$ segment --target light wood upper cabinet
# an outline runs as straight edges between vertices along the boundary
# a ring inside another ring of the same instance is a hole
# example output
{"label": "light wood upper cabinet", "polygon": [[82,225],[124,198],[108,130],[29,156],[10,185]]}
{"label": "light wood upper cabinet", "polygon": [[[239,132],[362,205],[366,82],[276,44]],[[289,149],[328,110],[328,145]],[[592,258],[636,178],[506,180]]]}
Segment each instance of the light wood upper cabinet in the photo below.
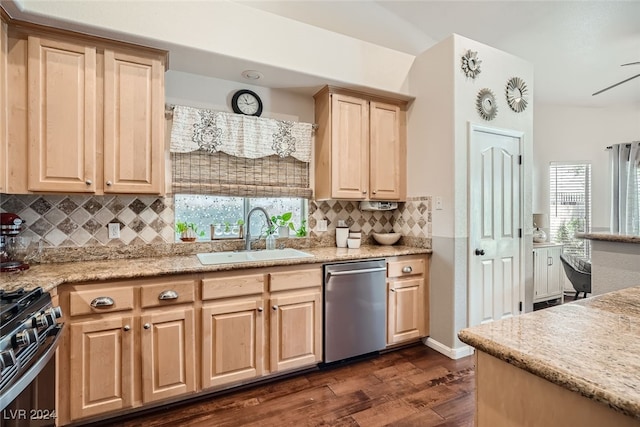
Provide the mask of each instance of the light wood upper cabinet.
{"label": "light wood upper cabinet", "polygon": [[406,101],[386,99],[362,93],[331,87],[326,87],[314,96],[316,120],[319,126],[316,134],[315,171],[315,198],[320,199],[379,200],[403,200],[406,196]]}
{"label": "light wood upper cabinet", "polygon": [[161,194],[165,193],[164,82],[165,52],[67,32],[9,26],[8,41],[11,48],[7,53],[7,95],[8,133],[7,192],[15,194],[42,192],[102,194],[111,193],[142,194]]}
{"label": "light wood upper cabinet", "polygon": [[29,36],[28,44],[28,191],[39,191],[95,192],[97,135],[96,130],[97,98],[96,48],[82,44],[52,40],[40,37]]}
{"label": "light wood upper cabinet", "polygon": [[164,86],[163,81],[164,67],[158,58],[137,56],[105,49],[104,59],[104,193],[161,193],[161,188],[164,164],[163,130],[164,104]]}
{"label": "light wood upper cabinet", "polygon": [[120,409],[131,407],[133,400],[134,376],[133,370],[134,362],[134,346],[133,319],[131,315],[117,316],[113,315],[107,318],[71,324],[70,329],[70,348],[68,356],[74,373],[70,375],[69,400],[71,419],[78,419]]}

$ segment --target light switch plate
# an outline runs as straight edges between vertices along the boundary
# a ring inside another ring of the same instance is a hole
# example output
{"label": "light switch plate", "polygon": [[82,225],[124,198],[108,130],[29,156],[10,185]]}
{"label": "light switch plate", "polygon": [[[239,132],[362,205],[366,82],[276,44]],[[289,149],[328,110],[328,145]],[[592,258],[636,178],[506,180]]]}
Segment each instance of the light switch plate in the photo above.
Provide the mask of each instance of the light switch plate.
{"label": "light switch plate", "polygon": [[327,230],[327,220],[325,219],[321,220],[318,220],[317,222],[316,231],[321,232],[326,232]]}
{"label": "light switch plate", "polygon": [[108,226],[108,235],[109,239],[121,238],[120,237],[120,224],[118,223],[109,223]]}
{"label": "light switch plate", "polygon": [[441,210],[443,209],[443,205],[442,196],[436,196],[435,199],[435,210]]}

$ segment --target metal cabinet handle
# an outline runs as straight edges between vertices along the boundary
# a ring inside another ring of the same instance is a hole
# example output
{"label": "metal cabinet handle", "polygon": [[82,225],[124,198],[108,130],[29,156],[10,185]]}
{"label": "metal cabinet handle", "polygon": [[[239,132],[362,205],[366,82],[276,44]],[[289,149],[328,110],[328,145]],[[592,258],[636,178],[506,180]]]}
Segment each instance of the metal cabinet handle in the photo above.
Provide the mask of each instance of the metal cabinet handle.
{"label": "metal cabinet handle", "polygon": [[363,190],[362,194],[366,194],[367,192],[367,190]]}
{"label": "metal cabinet handle", "polygon": [[485,253],[484,249],[476,249],[475,251],[475,255],[477,256],[481,256],[485,255]]}
{"label": "metal cabinet handle", "polygon": [[411,273],[412,271],[412,267],[410,266],[406,266],[402,268],[402,272],[405,273]]}
{"label": "metal cabinet handle", "polygon": [[112,181],[108,180],[107,180],[105,184],[107,185],[105,186],[112,186]]}
{"label": "metal cabinet handle", "polygon": [[278,309],[278,305],[274,305],[272,308],[274,309],[272,310],[277,310]]}
{"label": "metal cabinet handle", "polygon": [[90,304],[93,308],[99,308],[110,307],[114,305],[114,301],[112,298],[108,297],[98,297],[93,300]]}
{"label": "metal cabinet handle", "polygon": [[548,264],[546,265],[550,266],[553,265],[553,259],[552,257],[548,257]]}
{"label": "metal cabinet handle", "polygon": [[171,300],[178,299],[179,296],[177,292],[173,290],[167,290],[162,292],[161,292],[158,297],[159,300]]}
{"label": "metal cabinet handle", "polygon": [[146,323],[143,325],[144,329],[148,329],[147,330],[151,328],[151,325],[148,323]]}
{"label": "metal cabinet handle", "polygon": [[371,192],[374,194],[377,194],[377,191],[375,190]]}
{"label": "metal cabinet handle", "polygon": [[396,290],[393,288],[390,289],[391,292],[395,292]]}
{"label": "metal cabinet handle", "polygon": [[130,325],[124,325],[123,330],[125,331],[129,331],[131,329]]}
{"label": "metal cabinet handle", "polygon": [[86,181],[85,179],[85,184],[89,186],[92,185],[92,180],[88,179]]}
{"label": "metal cabinet handle", "polygon": [[258,307],[257,310],[259,312],[263,312],[263,307]]}

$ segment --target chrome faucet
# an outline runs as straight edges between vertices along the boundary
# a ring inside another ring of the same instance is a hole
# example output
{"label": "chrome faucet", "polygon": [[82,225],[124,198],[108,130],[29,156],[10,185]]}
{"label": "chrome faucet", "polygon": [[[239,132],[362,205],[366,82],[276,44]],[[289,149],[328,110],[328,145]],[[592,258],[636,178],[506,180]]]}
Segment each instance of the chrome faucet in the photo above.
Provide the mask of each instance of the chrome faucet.
{"label": "chrome faucet", "polygon": [[267,212],[264,208],[260,207],[255,207],[249,211],[246,222],[247,228],[245,235],[245,250],[251,250],[251,234],[250,236],[251,230],[251,216],[255,211],[259,211],[263,213],[266,219],[267,227],[271,228],[271,221]]}

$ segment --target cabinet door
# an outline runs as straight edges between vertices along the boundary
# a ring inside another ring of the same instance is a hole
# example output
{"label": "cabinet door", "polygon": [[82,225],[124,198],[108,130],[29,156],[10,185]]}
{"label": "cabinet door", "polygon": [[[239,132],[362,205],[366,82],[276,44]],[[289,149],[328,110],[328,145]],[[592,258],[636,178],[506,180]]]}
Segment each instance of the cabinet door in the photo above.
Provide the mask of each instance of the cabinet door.
{"label": "cabinet door", "polygon": [[391,281],[388,284],[389,289],[388,296],[388,317],[387,336],[388,344],[394,344],[418,338],[425,335],[425,312],[424,289],[424,278],[418,277],[419,278]]}
{"label": "cabinet door", "polygon": [[95,48],[67,42],[60,42],[37,37],[28,37],[28,191],[82,192],[94,192],[96,173],[96,52]]}
{"label": "cabinet door", "polygon": [[212,303],[203,307],[202,312],[202,388],[206,388],[258,377],[263,374],[264,340],[264,326],[263,299],[257,296],[253,298]]}
{"label": "cabinet door", "polygon": [[332,196],[337,199],[364,199],[368,197],[369,155],[369,108],[368,101],[344,95],[333,94],[331,104],[331,133],[332,137],[331,170]]}
{"label": "cabinet door", "polygon": [[194,314],[192,308],[177,308],[171,311],[161,311],[145,314],[141,318],[142,327],[141,336],[142,370],[142,398],[144,403],[180,395],[195,391],[195,345]]}
{"label": "cabinet door", "polygon": [[71,420],[79,419],[129,407],[132,405],[133,391],[133,358],[134,354],[133,339],[133,317],[125,316],[71,324],[70,329],[70,389],[70,404]]}
{"label": "cabinet door", "polygon": [[563,282],[561,279],[562,269],[560,255],[562,252],[562,246],[555,247],[551,247],[547,249],[547,291],[549,295],[557,296],[561,296],[563,292]]}
{"label": "cabinet door", "polygon": [[106,49],[104,54],[105,68],[104,84],[105,88],[104,105],[104,193],[145,193],[158,194],[163,191],[164,147],[164,82],[162,62],[158,59],[134,56]]}
{"label": "cabinet door", "polygon": [[318,290],[313,292],[295,293],[286,293],[279,296],[272,296],[270,301],[271,311],[270,325],[271,329],[270,341],[271,349],[271,371],[274,372],[287,370],[314,364],[320,361],[322,357],[322,315],[321,294]]}
{"label": "cabinet door", "polygon": [[406,180],[406,172],[405,168],[406,160],[406,150],[404,142],[401,138],[401,112],[398,106],[383,103],[371,102],[370,108],[370,183],[371,199],[380,200],[401,200],[404,196],[404,188]]}

